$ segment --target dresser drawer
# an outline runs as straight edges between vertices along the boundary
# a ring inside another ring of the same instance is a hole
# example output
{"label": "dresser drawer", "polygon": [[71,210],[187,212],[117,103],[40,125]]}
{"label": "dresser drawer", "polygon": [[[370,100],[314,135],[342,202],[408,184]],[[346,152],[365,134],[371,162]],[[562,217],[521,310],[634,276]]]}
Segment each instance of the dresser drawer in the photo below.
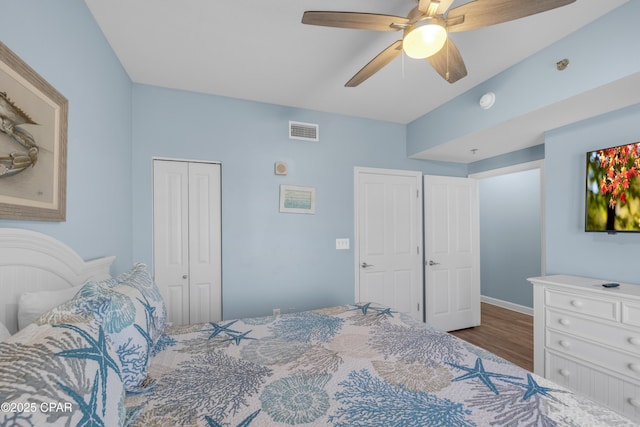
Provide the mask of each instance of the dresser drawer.
{"label": "dresser drawer", "polygon": [[616,372],[630,379],[640,380],[640,359],[637,355],[633,355],[628,353],[594,344],[582,338],[548,329],[546,335],[546,347],[561,353],[596,364],[607,370]]}
{"label": "dresser drawer", "polygon": [[612,346],[627,351],[636,355],[640,361],[640,331],[622,327],[618,324],[612,324],[577,316],[566,312],[563,313],[552,310],[546,310],[546,326],[569,334],[574,335],[598,342],[605,346]]}
{"label": "dresser drawer", "polygon": [[626,324],[631,326],[640,327],[640,303],[630,303],[622,302],[622,322]]}
{"label": "dresser drawer", "polygon": [[546,289],[545,296],[545,302],[547,306],[582,314],[613,321],[620,321],[620,305],[617,301],[604,298],[580,295],[562,292],[552,289]]}
{"label": "dresser drawer", "polygon": [[545,377],[565,387],[589,397],[630,418],[636,422],[640,422],[640,385],[615,377],[573,359],[559,355],[551,351],[545,351]]}

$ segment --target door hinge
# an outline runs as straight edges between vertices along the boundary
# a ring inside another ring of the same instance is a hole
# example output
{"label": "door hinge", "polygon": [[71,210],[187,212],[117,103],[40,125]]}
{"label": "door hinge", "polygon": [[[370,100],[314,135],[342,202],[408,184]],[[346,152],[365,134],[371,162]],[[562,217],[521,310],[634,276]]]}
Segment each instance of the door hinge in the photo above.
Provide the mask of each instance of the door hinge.
{"label": "door hinge", "polygon": [[419,194],[419,189],[417,189],[416,192],[416,197],[419,198],[420,197]]}
{"label": "door hinge", "polygon": [[419,313],[420,309],[420,305],[418,302],[417,306],[417,310]]}
{"label": "door hinge", "polygon": [[419,255],[420,254],[419,250],[419,246],[417,246],[416,250],[417,248],[417,254]]}

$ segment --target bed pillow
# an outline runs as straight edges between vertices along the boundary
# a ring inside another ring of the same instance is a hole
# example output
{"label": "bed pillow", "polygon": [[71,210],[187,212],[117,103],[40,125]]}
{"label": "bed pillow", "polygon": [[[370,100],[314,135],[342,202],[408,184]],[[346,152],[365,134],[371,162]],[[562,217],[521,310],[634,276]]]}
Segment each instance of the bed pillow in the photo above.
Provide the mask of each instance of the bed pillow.
{"label": "bed pillow", "polygon": [[22,293],[19,298],[18,305],[18,329],[21,330],[31,323],[43,314],[55,307],[73,298],[82,286],[77,286],[58,290]]}
{"label": "bed pillow", "polygon": [[148,361],[153,344],[150,332],[152,321],[143,295],[138,289],[128,286],[108,286],[103,282],[87,282],[78,293],[74,299],[74,306],[71,311],[85,318],[97,320],[113,344],[116,353],[122,366],[122,379],[125,389],[130,392],[139,392],[143,387],[146,377]]}
{"label": "bed pillow", "polygon": [[[83,425],[90,419],[93,425],[116,426],[123,425],[125,418],[125,409],[123,404],[125,393],[120,376],[121,367],[110,343],[100,325],[95,322],[83,324],[41,325],[32,324],[0,344],[0,402],[9,410],[0,412],[0,425],[68,426]],[[12,403],[17,408],[22,408],[22,414],[10,411]]]}
{"label": "bed pillow", "polygon": [[6,327],[1,321],[0,324],[0,341],[4,341],[11,336],[11,334]]}
{"label": "bed pillow", "polygon": [[164,301],[156,284],[147,270],[146,265],[142,263],[137,263],[128,271],[118,276],[114,282],[109,282],[111,286],[128,286],[138,290],[142,293],[143,297],[142,303],[150,316],[149,334],[154,345],[157,343],[165,328],[167,313]]}

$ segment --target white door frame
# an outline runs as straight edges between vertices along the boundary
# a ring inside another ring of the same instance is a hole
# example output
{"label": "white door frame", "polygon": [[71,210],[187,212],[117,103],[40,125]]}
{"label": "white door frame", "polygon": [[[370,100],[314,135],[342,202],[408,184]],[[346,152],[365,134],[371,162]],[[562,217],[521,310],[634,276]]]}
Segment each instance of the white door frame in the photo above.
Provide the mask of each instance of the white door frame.
{"label": "white door frame", "polygon": [[415,177],[418,185],[417,186],[419,193],[418,202],[416,206],[419,221],[417,221],[418,233],[421,238],[418,239],[418,251],[421,256],[417,257],[418,269],[421,273],[422,277],[420,302],[423,320],[424,321],[425,306],[424,301],[424,278],[423,257],[423,247],[424,243],[423,228],[424,219],[422,207],[422,194],[423,172],[419,171],[403,170],[363,167],[354,167],[354,265],[355,288],[354,298],[354,302],[358,302],[360,291],[360,268],[359,264],[360,256],[359,246],[360,233],[358,220],[360,211],[359,204],[359,193],[358,189],[359,183],[358,176],[362,173],[387,174],[397,176]]}

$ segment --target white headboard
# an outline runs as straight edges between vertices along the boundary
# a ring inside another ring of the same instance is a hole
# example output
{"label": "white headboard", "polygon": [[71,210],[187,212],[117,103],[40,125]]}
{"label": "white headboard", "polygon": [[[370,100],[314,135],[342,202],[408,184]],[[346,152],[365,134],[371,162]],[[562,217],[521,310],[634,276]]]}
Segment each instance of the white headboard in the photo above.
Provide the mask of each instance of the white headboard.
{"label": "white headboard", "polygon": [[18,300],[21,293],[48,290],[55,290],[80,285],[90,279],[101,280],[111,277],[109,271],[115,257],[111,256],[85,261],[73,250],[65,244],[51,237],[41,233],[29,230],[12,228],[0,228],[0,321],[4,323],[11,333],[15,333],[17,329],[17,320]]}

